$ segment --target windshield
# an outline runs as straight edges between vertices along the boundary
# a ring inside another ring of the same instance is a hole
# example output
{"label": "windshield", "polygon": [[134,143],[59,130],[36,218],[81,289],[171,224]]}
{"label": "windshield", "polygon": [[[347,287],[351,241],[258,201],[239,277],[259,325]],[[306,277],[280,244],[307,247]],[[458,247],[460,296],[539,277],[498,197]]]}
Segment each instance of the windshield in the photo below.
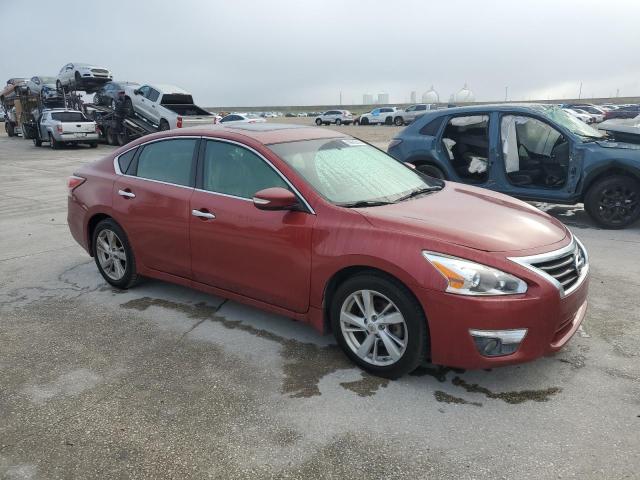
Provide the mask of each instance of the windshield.
{"label": "windshield", "polygon": [[562,108],[555,106],[541,105],[537,108],[542,111],[546,116],[578,136],[585,137],[602,139],[606,138],[606,135],[593,128],[574,116],[566,112]]}
{"label": "windshield", "polygon": [[381,151],[359,140],[352,138],[310,140],[270,145],[269,148],[300,174],[319,194],[332,203],[345,206],[362,202],[377,203],[389,203],[397,201],[410,194],[425,189],[439,189],[442,185],[441,181],[423,175],[413,170]]}

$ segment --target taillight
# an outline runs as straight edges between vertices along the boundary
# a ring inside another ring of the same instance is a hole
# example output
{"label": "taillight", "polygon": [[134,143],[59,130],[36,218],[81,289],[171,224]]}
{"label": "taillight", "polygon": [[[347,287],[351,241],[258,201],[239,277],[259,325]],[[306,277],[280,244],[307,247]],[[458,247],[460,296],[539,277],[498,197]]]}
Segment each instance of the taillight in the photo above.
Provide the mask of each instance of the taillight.
{"label": "taillight", "polygon": [[73,175],[69,177],[67,185],[68,187],[69,193],[73,192],[73,190],[82,184],[86,181],[86,178],[75,175]]}
{"label": "taillight", "polygon": [[58,124],[56,127],[57,132],[59,133],[63,133],[63,126],[62,124]]}
{"label": "taillight", "polygon": [[177,128],[182,128],[183,122],[183,120],[181,116],[178,116],[177,119],[177,125],[176,123]]}

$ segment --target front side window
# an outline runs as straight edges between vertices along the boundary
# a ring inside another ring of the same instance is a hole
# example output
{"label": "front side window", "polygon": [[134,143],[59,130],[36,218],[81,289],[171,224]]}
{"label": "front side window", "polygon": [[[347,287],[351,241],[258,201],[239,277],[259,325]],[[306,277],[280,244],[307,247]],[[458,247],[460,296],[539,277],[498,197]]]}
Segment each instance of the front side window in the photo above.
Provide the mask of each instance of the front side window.
{"label": "front side window", "polygon": [[426,111],[426,105],[418,105],[416,108],[417,111]]}
{"label": "front side window", "polygon": [[136,176],[143,178],[165,182],[180,185],[187,186],[191,185],[193,158],[196,139],[172,139],[152,143],[145,145],[137,160],[137,167]]}
{"label": "front side window", "polygon": [[424,176],[402,164],[383,152],[359,140],[351,138],[309,140],[269,145],[269,148],[287,163],[323,197],[334,204],[349,206],[361,202],[394,202],[417,190],[441,187],[441,181]]}
{"label": "front side window", "polygon": [[267,188],[278,187],[289,189],[288,184],[266,162],[253,152],[238,145],[216,141],[207,141],[203,165],[203,189],[210,191],[248,199],[252,198],[256,192]]}
{"label": "front side window", "polygon": [[144,86],[139,89],[140,94],[145,97],[148,97],[150,89],[150,87],[146,86]]}

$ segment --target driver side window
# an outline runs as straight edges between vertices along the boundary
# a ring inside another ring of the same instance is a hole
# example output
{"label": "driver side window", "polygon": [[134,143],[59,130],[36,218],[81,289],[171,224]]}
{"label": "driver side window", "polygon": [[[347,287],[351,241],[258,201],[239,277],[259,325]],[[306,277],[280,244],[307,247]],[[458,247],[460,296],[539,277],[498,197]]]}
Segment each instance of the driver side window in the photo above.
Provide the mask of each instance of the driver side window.
{"label": "driver side window", "polygon": [[510,182],[515,185],[536,187],[559,188],[565,184],[568,176],[569,152],[569,142],[557,129],[542,121],[532,117],[517,115],[504,115],[501,121],[501,140],[505,171]]}

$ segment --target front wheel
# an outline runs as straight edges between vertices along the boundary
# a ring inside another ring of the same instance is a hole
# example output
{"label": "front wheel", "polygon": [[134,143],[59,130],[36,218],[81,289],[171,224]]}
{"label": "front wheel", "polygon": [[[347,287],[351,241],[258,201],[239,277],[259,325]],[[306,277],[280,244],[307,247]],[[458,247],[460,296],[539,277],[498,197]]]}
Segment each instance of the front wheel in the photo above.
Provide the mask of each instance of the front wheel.
{"label": "front wheel", "polygon": [[397,378],[414,370],[428,356],[428,329],[426,319],[419,303],[406,287],[394,279],[374,273],[366,273],[352,277],[339,286],[333,298],[331,306],[331,319],[333,331],[338,343],[348,357],[359,366],[370,373],[387,378]]}
{"label": "front wheel", "polygon": [[591,218],[601,227],[611,229],[621,229],[635,222],[640,216],[640,183],[633,178],[620,175],[613,175],[597,181],[589,188],[584,200],[585,209]]}
{"label": "front wheel", "polygon": [[322,126],[322,122],[323,123],[321,119],[319,118],[318,117],[315,121],[316,125],[318,126]]}
{"label": "front wheel", "polygon": [[125,232],[113,219],[108,218],[99,222],[94,231],[92,239],[92,249],[97,267],[103,277],[108,283],[117,288],[126,289],[134,285],[139,279],[136,268],[136,264],[134,255]]}
{"label": "front wheel", "polygon": [[360,120],[360,124],[365,126],[370,124],[368,123],[370,123],[368,118],[365,117]]}
{"label": "front wheel", "polygon": [[339,119],[336,119],[335,123],[336,125],[340,125],[342,124],[342,120],[338,118]]}

